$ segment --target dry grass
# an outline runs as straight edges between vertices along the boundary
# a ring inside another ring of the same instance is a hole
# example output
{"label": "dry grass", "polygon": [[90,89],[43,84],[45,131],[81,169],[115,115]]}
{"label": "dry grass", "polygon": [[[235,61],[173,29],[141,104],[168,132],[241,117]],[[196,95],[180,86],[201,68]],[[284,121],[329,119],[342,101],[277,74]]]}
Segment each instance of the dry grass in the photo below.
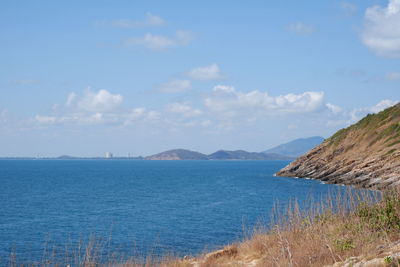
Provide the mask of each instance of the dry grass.
{"label": "dry grass", "polygon": [[[105,263],[101,260],[95,244],[85,247],[84,253],[70,262],[71,266],[93,267],[91,266],[144,267],[157,266],[161,267],[212,266],[322,266],[344,261],[349,257],[362,255],[364,259],[370,259],[378,256],[396,241],[400,241],[400,192],[386,192],[382,194],[358,193],[350,190],[346,195],[336,195],[323,203],[313,204],[309,210],[301,211],[296,203],[289,207],[285,213],[274,212],[272,217],[273,224],[267,227],[258,227],[251,236],[242,242],[230,245],[221,250],[191,258],[184,259],[173,256],[124,259],[111,258]],[[66,261],[62,264],[49,261],[48,263],[44,262],[35,266],[66,266]],[[389,266],[398,266],[396,262],[390,262]],[[9,266],[22,266],[14,264],[11,259]],[[393,259],[387,257],[388,261]]]}
{"label": "dry grass", "polygon": [[215,259],[209,258],[204,261],[205,266],[231,266],[235,263],[240,263],[236,266],[322,266],[344,261],[348,258],[354,256],[361,256],[367,259],[379,256],[385,249],[400,239],[400,194],[396,192],[385,192],[378,202],[379,195],[361,194],[354,192],[349,192],[348,194],[339,196],[335,199],[331,199],[325,203],[315,206],[307,212],[301,212],[296,204],[288,209],[286,214],[277,216],[279,220],[271,229],[257,229],[252,237],[245,241],[229,247],[228,251],[233,249],[236,253]]}

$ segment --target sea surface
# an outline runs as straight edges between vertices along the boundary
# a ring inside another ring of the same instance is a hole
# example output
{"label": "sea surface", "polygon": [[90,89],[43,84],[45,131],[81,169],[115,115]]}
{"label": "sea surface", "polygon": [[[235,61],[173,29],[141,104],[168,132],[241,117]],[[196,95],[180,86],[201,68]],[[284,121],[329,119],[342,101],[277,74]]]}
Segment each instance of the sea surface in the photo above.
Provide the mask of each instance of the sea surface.
{"label": "sea surface", "polygon": [[41,260],[44,254],[51,250],[73,251],[90,240],[98,240],[107,246],[107,253],[117,251],[126,255],[133,253],[140,255],[146,255],[150,253],[174,253],[178,255],[195,254],[214,249],[234,241],[240,241],[258,223],[268,223],[273,204],[283,207],[295,199],[302,203],[310,198],[318,199],[325,196],[333,190],[344,190],[342,186],[326,185],[314,180],[274,177],[273,174],[290,162],[286,161],[146,161],[124,160],[0,160],[0,264],[8,261],[11,254],[15,253],[19,260]]}

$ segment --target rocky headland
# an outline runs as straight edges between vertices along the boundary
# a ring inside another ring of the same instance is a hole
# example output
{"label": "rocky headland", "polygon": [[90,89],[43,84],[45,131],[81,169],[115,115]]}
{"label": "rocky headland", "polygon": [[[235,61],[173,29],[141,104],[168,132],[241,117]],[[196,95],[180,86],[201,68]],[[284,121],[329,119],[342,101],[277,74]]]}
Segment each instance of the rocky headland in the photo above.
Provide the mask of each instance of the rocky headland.
{"label": "rocky headland", "polygon": [[327,183],[353,185],[361,187],[381,189],[400,185],[400,102],[396,105],[376,114],[369,114],[358,122],[344,129],[340,130],[321,144],[300,157],[278,172],[277,176],[295,177],[317,179]]}

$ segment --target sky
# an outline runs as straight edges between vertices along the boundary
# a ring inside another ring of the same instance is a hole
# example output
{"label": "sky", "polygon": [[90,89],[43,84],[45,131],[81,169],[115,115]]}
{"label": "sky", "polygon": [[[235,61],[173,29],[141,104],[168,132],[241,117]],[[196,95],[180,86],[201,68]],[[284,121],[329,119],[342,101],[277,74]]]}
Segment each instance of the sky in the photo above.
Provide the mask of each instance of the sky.
{"label": "sky", "polygon": [[400,101],[400,0],[313,1],[309,0],[257,1],[217,1],[89,0],[85,1],[5,0],[0,5],[0,156],[30,156],[53,157],[61,155],[84,156],[103,156],[108,151],[117,156],[144,156],[175,148],[182,148],[208,153],[221,149],[234,150],[261,151],[297,138],[316,136],[328,137],[338,130],[350,125],[369,113],[378,112]]}

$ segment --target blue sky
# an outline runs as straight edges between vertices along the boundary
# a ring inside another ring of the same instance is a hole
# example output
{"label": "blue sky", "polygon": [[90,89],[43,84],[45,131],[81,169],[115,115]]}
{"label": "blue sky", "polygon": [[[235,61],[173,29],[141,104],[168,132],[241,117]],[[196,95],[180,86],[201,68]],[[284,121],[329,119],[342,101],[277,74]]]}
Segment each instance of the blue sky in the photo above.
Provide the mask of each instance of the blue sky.
{"label": "blue sky", "polygon": [[185,148],[207,153],[220,149],[243,149],[251,151],[261,151],[292,139],[317,135],[327,137],[339,129],[349,125],[368,113],[376,112],[396,103],[400,98],[400,0],[318,1],[56,1],[16,1],[3,1],[0,11],[0,61],[0,156],[57,156],[63,154],[82,156],[102,156],[107,150],[117,155],[146,155],[174,148]]}

